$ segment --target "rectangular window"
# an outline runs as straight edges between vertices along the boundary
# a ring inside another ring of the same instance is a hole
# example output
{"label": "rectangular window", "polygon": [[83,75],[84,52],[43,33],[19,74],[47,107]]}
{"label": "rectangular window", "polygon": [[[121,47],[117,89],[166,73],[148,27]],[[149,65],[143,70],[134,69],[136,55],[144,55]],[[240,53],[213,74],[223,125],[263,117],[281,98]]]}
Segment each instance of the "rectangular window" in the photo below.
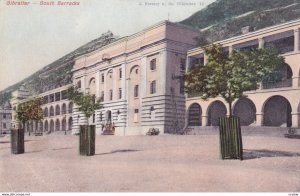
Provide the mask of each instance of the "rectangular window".
{"label": "rectangular window", "polygon": [[134,90],[134,97],[138,97],[139,95],[139,85],[135,85]]}
{"label": "rectangular window", "polygon": [[150,70],[156,70],[156,59],[152,59],[150,62]]}
{"label": "rectangular window", "polygon": [[133,121],[136,122],[138,122],[138,115],[139,111],[140,110],[136,109],[134,111],[134,117]]}
{"label": "rectangular window", "polygon": [[122,68],[120,68],[119,71],[119,77],[121,80],[122,76]]}
{"label": "rectangular window", "polygon": [[119,88],[119,99],[123,98],[122,97],[122,90],[123,89]]}
{"label": "rectangular window", "polygon": [[156,92],[156,81],[152,81],[150,85],[150,94],[155,94]]}
{"label": "rectangular window", "polygon": [[6,129],[6,123],[3,123],[3,128]]}
{"label": "rectangular window", "polygon": [[109,93],[109,100],[112,100],[113,98],[113,90],[110,90]]}
{"label": "rectangular window", "polygon": [[49,99],[50,104],[52,102],[54,102],[54,94],[50,94],[49,97],[50,101]]}
{"label": "rectangular window", "polygon": [[102,74],[101,77],[101,82],[104,83],[104,74]]}
{"label": "rectangular window", "polygon": [[63,100],[67,99],[67,91],[65,90],[64,89],[61,93],[61,99]]}
{"label": "rectangular window", "polygon": [[61,97],[60,96],[60,92],[56,92],[58,93],[55,93],[55,101],[60,101]]}
{"label": "rectangular window", "polygon": [[6,114],[3,114],[3,119],[6,119]]}

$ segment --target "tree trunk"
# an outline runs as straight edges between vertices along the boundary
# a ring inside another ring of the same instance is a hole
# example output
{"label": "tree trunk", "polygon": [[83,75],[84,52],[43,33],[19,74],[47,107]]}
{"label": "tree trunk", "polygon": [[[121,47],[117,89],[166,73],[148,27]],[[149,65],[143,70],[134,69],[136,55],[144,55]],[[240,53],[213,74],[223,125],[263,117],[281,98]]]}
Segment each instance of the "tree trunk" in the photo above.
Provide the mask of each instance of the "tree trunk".
{"label": "tree trunk", "polygon": [[228,102],[229,106],[229,117],[233,116],[232,115],[232,102]]}

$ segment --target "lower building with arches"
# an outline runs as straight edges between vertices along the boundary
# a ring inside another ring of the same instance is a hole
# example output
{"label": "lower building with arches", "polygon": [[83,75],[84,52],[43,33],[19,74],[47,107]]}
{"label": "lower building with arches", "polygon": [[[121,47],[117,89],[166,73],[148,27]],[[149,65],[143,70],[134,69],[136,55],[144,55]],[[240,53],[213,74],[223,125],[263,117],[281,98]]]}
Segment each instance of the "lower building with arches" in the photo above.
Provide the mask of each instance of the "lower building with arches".
{"label": "lower building with arches", "polygon": [[[25,131],[27,132],[31,131],[32,132],[44,132],[67,131],[71,131],[73,124],[72,116],[73,110],[73,104],[67,97],[67,89],[72,85],[64,85],[66,86],[59,87],[49,90],[37,95],[36,96],[41,98],[42,102],[41,108],[43,111],[43,119],[39,121],[29,122],[25,125]],[[21,88],[13,93],[13,98],[11,99],[11,103],[13,108],[12,113],[12,123],[15,129],[18,123],[16,117],[15,110],[18,104],[25,102],[33,96],[31,93],[22,86]]]}
{"label": "lower building with arches", "polygon": [[[245,34],[225,40],[219,42],[229,54],[233,50],[248,50],[255,47],[274,47],[278,49],[280,53],[284,58],[285,62],[280,69],[281,81],[264,81],[257,90],[245,92],[246,97],[235,101],[232,105],[233,114],[240,117],[241,125],[246,126],[290,127],[300,127],[300,81],[299,77],[300,73],[300,51],[299,36],[300,20],[294,21],[267,28]],[[186,104],[186,117],[188,126],[214,126],[218,125],[218,117],[229,115],[229,105],[220,97],[204,101],[195,95],[187,95]],[[205,56],[202,48],[196,48],[188,51],[188,58],[187,72],[191,66],[205,62]]]}

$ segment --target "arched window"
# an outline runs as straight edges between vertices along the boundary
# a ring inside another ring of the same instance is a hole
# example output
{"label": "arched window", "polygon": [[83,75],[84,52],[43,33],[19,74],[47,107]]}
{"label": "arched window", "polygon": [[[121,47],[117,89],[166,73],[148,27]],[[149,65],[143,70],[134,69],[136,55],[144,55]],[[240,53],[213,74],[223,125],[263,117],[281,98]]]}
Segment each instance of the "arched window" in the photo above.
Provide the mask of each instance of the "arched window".
{"label": "arched window", "polygon": [[73,102],[70,102],[69,105],[69,113],[72,113],[73,111]]}
{"label": "arched window", "polygon": [[54,116],[54,109],[52,105],[50,108],[50,116]]}
{"label": "arched window", "polygon": [[44,108],[44,117],[48,117],[48,108],[46,108],[48,107]]}
{"label": "arched window", "polygon": [[66,114],[66,105],[67,104],[63,103],[62,108],[62,114]]}
{"label": "arched window", "polygon": [[60,115],[60,106],[58,105],[56,105],[55,111],[55,115]]}
{"label": "arched window", "polygon": [[152,59],[150,62],[150,70],[156,70],[156,59]]}
{"label": "arched window", "polygon": [[138,97],[139,95],[139,85],[135,85],[134,90],[134,97]]}
{"label": "arched window", "polygon": [[156,93],[156,81],[155,80],[151,82],[150,87],[150,94],[152,94]]}

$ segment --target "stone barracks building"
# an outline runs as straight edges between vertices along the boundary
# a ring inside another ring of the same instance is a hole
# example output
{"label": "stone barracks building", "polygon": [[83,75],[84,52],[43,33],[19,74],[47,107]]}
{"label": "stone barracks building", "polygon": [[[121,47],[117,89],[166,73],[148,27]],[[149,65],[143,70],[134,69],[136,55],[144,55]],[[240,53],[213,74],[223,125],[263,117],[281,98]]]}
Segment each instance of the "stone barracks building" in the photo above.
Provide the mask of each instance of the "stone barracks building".
{"label": "stone barracks building", "polygon": [[[65,91],[69,86],[60,87],[43,93],[39,95],[43,100],[44,119],[34,124],[33,130],[52,131],[59,131],[70,130],[74,133],[79,132],[79,125],[88,123],[96,125],[97,135],[105,129],[104,125],[109,124],[115,126],[115,135],[133,135],[144,134],[151,128],[158,128],[161,133],[176,132],[186,127],[201,127],[217,125],[219,116],[227,115],[229,110],[225,101],[220,97],[203,102],[199,97],[184,94],[184,81],[180,78],[192,65],[205,63],[205,56],[200,48],[195,48],[196,43],[194,38],[198,36],[199,31],[179,24],[163,21],[133,35],[121,38],[110,44],[90,53],[76,58],[72,71],[73,85],[77,86],[82,92],[91,94],[98,98],[103,98],[103,108],[97,110],[90,119],[85,119],[83,114],[65,97]],[[220,41],[229,54],[233,49],[242,51],[257,47],[269,47],[273,46],[279,49],[286,62],[281,68],[282,82],[263,82],[258,90],[246,92],[247,97],[236,101],[233,105],[233,113],[241,117],[241,124],[245,126],[300,127],[300,65],[299,36],[300,20],[293,21],[252,32],[246,32],[239,36]],[[22,102],[28,98],[30,94],[23,88],[13,93],[12,107],[16,107],[17,103]],[[13,123],[15,119],[13,114]]]}
{"label": "stone barracks building", "polygon": [[[72,71],[73,77],[73,84],[78,86],[84,92],[93,95],[104,98],[102,109],[96,111],[95,115],[89,119],[90,124],[95,124],[97,133],[101,132],[103,125],[109,122],[115,124],[115,135],[128,135],[145,134],[151,128],[158,128],[161,133],[171,132],[182,129],[184,125],[185,110],[184,81],[176,78],[185,72],[185,67],[187,51],[195,46],[196,42],[194,38],[198,35],[199,31],[179,24],[172,23],[167,21],[163,21],[131,36],[124,37],[98,50],[77,58]],[[73,120],[73,131],[77,133],[80,124],[85,124],[85,120],[82,113],[78,112],[74,107]]]}
{"label": "stone barracks building", "polygon": [[[282,81],[278,82],[267,81],[261,84],[258,90],[246,92],[247,98],[236,100],[233,106],[233,114],[241,117],[241,124],[245,126],[260,126],[283,127],[300,127],[300,82],[299,78],[300,72],[299,27],[300,29],[300,20],[296,20],[288,23],[278,25],[252,32],[246,32],[242,35],[217,42],[223,45],[225,49],[229,53],[233,50],[240,50],[238,51],[248,50],[252,48],[273,47],[277,48],[285,59],[285,63],[281,68]],[[219,116],[228,115],[228,106],[224,100],[220,97],[206,101],[202,101],[199,97],[190,95],[186,100],[187,122],[189,126],[213,126],[217,125]],[[205,56],[201,48],[195,48],[188,51],[187,60],[187,72],[193,64],[200,64],[205,62]]]}

